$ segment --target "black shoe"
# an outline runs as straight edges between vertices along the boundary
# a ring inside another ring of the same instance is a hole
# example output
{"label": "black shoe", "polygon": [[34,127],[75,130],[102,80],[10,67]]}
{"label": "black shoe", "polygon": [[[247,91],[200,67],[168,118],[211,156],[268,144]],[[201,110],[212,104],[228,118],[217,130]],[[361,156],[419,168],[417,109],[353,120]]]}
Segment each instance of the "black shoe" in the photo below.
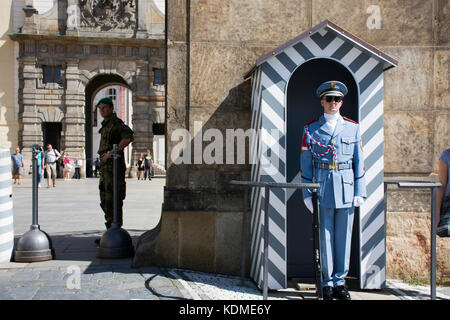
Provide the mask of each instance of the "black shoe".
{"label": "black shoe", "polygon": [[339,300],[351,300],[350,294],[345,286],[338,286],[333,290],[334,292],[334,297]]}
{"label": "black shoe", "polygon": [[97,245],[101,244],[100,243],[101,238],[98,238],[94,240],[95,244]]}
{"label": "black shoe", "polygon": [[322,292],[323,300],[333,300],[333,288],[330,286],[326,286],[322,288]]}

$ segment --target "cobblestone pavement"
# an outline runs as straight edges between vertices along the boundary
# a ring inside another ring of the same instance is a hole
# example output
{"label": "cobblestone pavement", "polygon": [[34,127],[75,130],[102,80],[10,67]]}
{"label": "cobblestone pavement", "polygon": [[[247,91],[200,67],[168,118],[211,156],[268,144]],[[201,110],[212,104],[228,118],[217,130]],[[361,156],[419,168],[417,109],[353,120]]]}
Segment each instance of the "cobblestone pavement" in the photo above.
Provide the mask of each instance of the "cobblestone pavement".
{"label": "cobblestone pavement", "polygon": [[[56,259],[44,262],[24,263],[10,262],[0,263],[0,300],[136,300],[262,300],[262,293],[249,278],[242,282],[239,277],[199,272],[190,270],[153,267],[132,268],[130,259],[96,259],[97,248],[93,241],[104,232],[102,215],[98,206],[98,182],[95,178],[76,181],[58,181],[56,188],[40,189],[39,221],[41,228],[50,235],[54,246]],[[130,234],[135,245],[140,234],[156,225],[160,216],[164,179],[155,179],[150,181],[127,180],[127,198],[125,202],[124,226]],[[349,288],[353,300],[429,300],[429,287],[414,287],[396,280],[388,280],[386,290],[360,290]],[[24,232],[28,230],[31,220],[31,182],[24,179],[22,185],[13,187],[14,211],[14,225],[16,242]],[[293,284],[288,289],[269,292],[269,300],[290,300],[315,299],[313,287]],[[437,293],[438,299],[450,299],[450,288],[438,288]]]}
{"label": "cobblestone pavement", "polygon": [[[243,283],[239,277],[205,273],[189,270],[148,267],[135,268],[131,267],[131,259],[112,260],[88,262],[78,261],[54,261],[30,263],[0,263],[0,300],[186,300],[262,300],[262,295],[251,280],[246,279]],[[388,289],[380,290],[350,290],[353,300],[429,300],[429,288],[410,286],[396,280],[388,280]],[[303,300],[315,299],[313,288],[300,290],[292,287],[284,290],[269,291],[269,300]],[[438,288],[438,299],[450,299],[444,288]]]}

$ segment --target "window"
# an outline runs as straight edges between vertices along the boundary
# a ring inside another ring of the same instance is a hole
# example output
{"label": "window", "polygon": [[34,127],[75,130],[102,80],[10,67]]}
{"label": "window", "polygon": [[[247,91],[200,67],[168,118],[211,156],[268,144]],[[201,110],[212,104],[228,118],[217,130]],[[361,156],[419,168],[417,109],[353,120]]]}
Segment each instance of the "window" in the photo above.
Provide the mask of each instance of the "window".
{"label": "window", "polygon": [[154,79],[153,84],[154,85],[161,85],[165,84],[165,80],[166,76],[165,71],[166,70],[162,69],[153,68]]}
{"label": "window", "polygon": [[109,88],[108,91],[108,95],[111,100],[115,101],[116,99],[116,89],[114,88]]}
{"label": "window", "polygon": [[164,135],[165,133],[165,124],[163,123],[153,123],[152,128],[153,134],[156,135]]}
{"label": "window", "polygon": [[43,66],[43,82],[46,83],[56,83],[60,84],[61,82],[61,67]]}

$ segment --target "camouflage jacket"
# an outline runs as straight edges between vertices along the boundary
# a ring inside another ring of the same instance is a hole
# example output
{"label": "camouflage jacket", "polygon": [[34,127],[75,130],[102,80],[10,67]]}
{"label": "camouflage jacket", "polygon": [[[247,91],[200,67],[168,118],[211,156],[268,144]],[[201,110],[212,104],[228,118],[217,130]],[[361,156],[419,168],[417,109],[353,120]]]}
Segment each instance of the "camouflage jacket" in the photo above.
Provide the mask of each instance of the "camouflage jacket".
{"label": "camouflage jacket", "polygon": [[[98,153],[101,159],[104,153],[113,149],[113,144],[118,144],[123,138],[134,139],[134,132],[119,118],[114,113],[110,119],[102,121],[102,126],[99,132],[101,135],[100,145],[99,146]],[[119,161],[120,164],[125,165],[124,154],[121,150],[121,157]],[[106,163],[106,167],[112,167],[112,157],[110,157]],[[101,163],[101,167],[105,167],[105,163]]]}

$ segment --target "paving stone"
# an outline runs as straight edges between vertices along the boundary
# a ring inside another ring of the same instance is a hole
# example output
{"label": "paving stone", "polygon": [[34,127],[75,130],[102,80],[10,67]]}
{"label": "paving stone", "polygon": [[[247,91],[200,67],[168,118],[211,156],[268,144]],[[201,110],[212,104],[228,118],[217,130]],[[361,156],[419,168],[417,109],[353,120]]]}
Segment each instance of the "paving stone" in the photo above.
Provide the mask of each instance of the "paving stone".
{"label": "paving stone", "polygon": [[156,274],[161,274],[162,270],[160,268],[156,267],[140,267],[138,270],[143,274],[155,275]]}
{"label": "paving stone", "polygon": [[112,279],[101,279],[97,280],[97,286],[104,287],[112,288],[117,290],[122,283],[122,281],[111,278]]}
{"label": "paving stone", "polygon": [[115,279],[122,282],[139,282],[143,283],[145,282],[145,278],[140,274],[115,274],[114,276],[114,280]]}
{"label": "paving stone", "polygon": [[116,288],[114,289],[110,288],[98,287],[94,287],[96,288],[91,288],[87,290],[82,289],[78,294],[77,292],[77,296],[82,297],[84,299],[107,300],[112,300],[110,299],[119,300],[128,300],[130,299],[129,290],[119,290]]}
{"label": "paving stone", "polygon": [[17,298],[12,295],[11,294],[6,288],[2,287],[2,290],[0,290],[0,300],[13,300]]}
{"label": "paving stone", "polygon": [[162,276],[158,275],[159,276],[154,276],[147,279],[148,284],[152,287],[156,287],[155,288],[167,286],[168,287],[173,286],[173,284],[171,280]]}
{"label": "paving stone", "polygon": [[11,280],[13,276],[13,274],[11,273],[3,272],[1,273],[0,274],[0,283]]}
{"label": "paving stone", "polygon": [[11,296],[15,299],[20,300],[28,300],[32,299],[40,288],[26,287],[18,287],[14,288],[6,288],[5,291]]}
{"label": "paving stone", "polygon": [[94,265],[86,268],[83,272],[85,274],[94,274],[108,272],[112,272],[112,266],[104,265]]}
{"label": "paving stone", "polygon": [[130,289],[129,292],[130,299],[134,299],[153,300],[159,300],[161,299],[157,296],[151,293],[148,289],[144,288],[140,289]]}
{"label": "paving stone", "polygon": [[13,279],[15,281],[27,281],[38,280],[39,276],[39,271],[31,270],[30,271],[26,270],[19,270],[15,272]]}
{"label": "paving stone", "polygon": [[101,279],[104,280],[112,280],[113,278],[113,273],[111,272],[99,272],[101,273],[96,273],[92,275],[91,281],[96,281]]}
{"label": "paving stone", "polygon": [[162,299],[184,299],[184,297],[178,289],[177,287],[173,286],[164,286],[156,288],[152,289],[154,290],[156,294],[154,294]]}
{"label": "paving stone", "polygon": [[55,270],[45,270],[40,272],[39,280],[63,280],[64,276],[65,276],[65,272],[62,271],[57,269],[53,269]]}
{"label": "paving stone", "polygon": [[33,300],[70,300],[74,298],[74,292],[66,289],[65,285],[64,287],[42,287],[38,290],[33,298]]}
{"label": "paving stone", "polygon": [[141,282],[124,282],[120,284],[118,288],[121,290],[126,290],[139,289],[143,289],[147,290],[145,287],[145,282],[143,281],[139,281]]}
{"label": "paving stone", "polygon": [[139,270],[140,269],[131,267],[131,265],[127,266],[129,265],[118,264],[120,265],[112,265],[112,270],[113,272],[122,273],[139,273]]}
{"label": "paving stone", "polygon": [[44,280],[45,284],[44,285],[48,287],[56,287],[67,286],[67,281],[65,280]]}
{"label": "paving stone", "polygon": [[18,281],[14,283],[16,283],[16,287],[41,287],[45,286],[47,281],[41,280],[32,280],[30,281]]}

